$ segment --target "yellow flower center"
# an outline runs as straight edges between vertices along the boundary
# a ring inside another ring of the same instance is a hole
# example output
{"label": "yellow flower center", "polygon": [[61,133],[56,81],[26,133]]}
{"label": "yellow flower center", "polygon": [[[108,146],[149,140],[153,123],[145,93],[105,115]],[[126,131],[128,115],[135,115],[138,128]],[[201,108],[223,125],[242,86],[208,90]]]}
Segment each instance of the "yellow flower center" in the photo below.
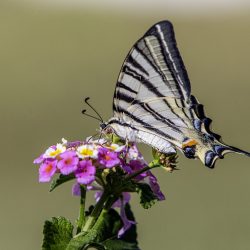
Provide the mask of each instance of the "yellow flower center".
{"label": "yellow flower center", "polygon": [[50,152],[50,156],[55,156],[61,153],[62,152],[58,149],[57,149],[54,151]]}
{"label": "yellow flower center", "polygon": [[83,148],[85,149],[82,149],[80,153],[85,156],[92,156],[93,154],[93,150],[87,148]]}

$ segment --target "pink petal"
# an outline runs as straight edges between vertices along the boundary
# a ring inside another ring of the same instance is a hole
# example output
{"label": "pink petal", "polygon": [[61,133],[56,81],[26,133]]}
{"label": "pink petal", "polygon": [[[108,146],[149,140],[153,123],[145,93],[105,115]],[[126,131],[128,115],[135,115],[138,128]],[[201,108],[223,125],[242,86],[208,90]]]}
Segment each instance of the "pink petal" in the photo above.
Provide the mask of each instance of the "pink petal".
{"label": "pink petal", "polygon": [[43,162],[44,160],[44,156],[43,158],[44,154],[42,154],[32,162],[35,164],[39,164]]}
{"label": "pink petal", "polygon": [[39,169],[39,182],[49,182],[53,176],[56,172],[57,168],[56,169],[57,160],[52,161],[48,161],[48,160],[46,161],[42,164],[41,165]]}

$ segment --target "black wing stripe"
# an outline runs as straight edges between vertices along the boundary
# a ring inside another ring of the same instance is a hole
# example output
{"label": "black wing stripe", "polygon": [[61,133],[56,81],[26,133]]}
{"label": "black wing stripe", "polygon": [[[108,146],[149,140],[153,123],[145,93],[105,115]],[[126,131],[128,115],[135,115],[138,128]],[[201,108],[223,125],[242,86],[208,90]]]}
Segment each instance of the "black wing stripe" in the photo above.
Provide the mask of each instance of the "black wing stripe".
{"label": "black wing stripe", "polygon": [[[183,111],[183,115],[184,114],[186,118],[190,119],[190,117],[186,114],[185,109],[186,108],[182,108],[186,106],[183,106],[179,108]],[[176,104],[176,106],[178,106],[177,99],[174,99]],[[184,121],[184,120],[183,119],[183,121]],[[186,123],[186,122],[185,121],[185,123]]]}
{"label": "black wing stripe", "polygon": [[117,87],[120,88],[124,89],[134,94],[135,94],[139,93],[128,86],[121,82],[117,82]]}
{"label": "black wing stripe", "polygon": [[[176,139],[170,136],[170,135],[165,133],[161,130],[154,127],[138,118],[132,115],[127,110],[121,109],[121,112],[125,114],[131,118],[134,121],[138,123],[144,127],[145,128],[150,130],[151,131],[155,132],[155,133],[160,135],[167,139],[172,140],[172,141]],[[122,123],[117,120],[113,120],[108,124],[117,123],[122,126],[124,126],[125,124]],[[131,125],[127,124],[126,125],[134,129],[134,130],[138,130]]]}
{"label": "black wing stripe", "polygon": [[[160,114],[158,113],[154,110],[147,104],[139,102],[135,100],[131,97],[123,93],[120,93],[119,96],[120,100],[124,101],[128,103],[131,103],[139,105],[141,108],[147,112],[149,112],[151,116],[155,118],[156,120],[161,121],[163,122],[163,126],[165,122],[167,124],[165,125],[171,127],[172,130],[179,132],[181,132],[181,130],[177,127],[175,123],[167,119]],[[122,107],[119,107],[120,112],[122,109]],[[130,113],[130,116],[132,116],[134,115]]]}
{"label": "black wing stripe", "polygon": [[[130,68],[126,65],[125,67],[124,65],[124,73],[131,76],[131,77],[136,79],[136,80],[140,81],[141,84],[145,86],[147,90],[151,91],[152,93],[158,97],[165,97],[165,95],[160,92],[157,87],[156,87],[148,80],[141,75],[140,75],[135,71]],[[185,120],[179,115],[175,112],[174,111],[170,104],[168,103],[166,99],[163,99],[164,104],[167,105],[167,106],[172,113],[176,115],[176,117],[186,124],[187,124]],[[122,94],[118,91],[117,91],[116,95],[116,99],[119,100],[121,99],[120,95]],[[135,103],[135,98],[133,101],[130,97],[131,101],[130,105]],[[174,123],[169,120],[168,121],[174,125]],[[120,110],[120,107],[117,107],[117,110]],[[183,113],[186,115],[184,111]],[[124,85],[126,84],[124,83],[123,83]],[[167,118],[164,119],[167,120]]]}
{"label": "black wing stripe", "polygon": [[125,94],[126,93],[118,92],[119,97],[119,101],[124,101],[129,104],[131,103],[135,104],[139,104],[140,102],[136,100],[132,97]]}
{"label": "black wing stripe", "polygon": [[[146,56],[142,48],[139,47],[140,44],[144,43],[144,46],[146,46],[145,42],[142,40],[137,44],[136,43],[135,48],[137,51],[143,58],[161,78],[163,82],[165,79],[165,77],[155,64],[154,62],[149,59],[147,55]],[[138,62],[137,63],[141,66],[139,67],[144,67]],[[136,61],[136,58],[133,59]],[[149,53],[151,52],[149,51],[148,51]]]}
{"label": "black wing stripe", "polygon": [[[164,45],[163,43],[164,41],[158,37],[155,37],[155,40],[156,38],[158,42],[160,47],[159,48],[161,52],[161,54],[166,66],[169,73],[175,83],[174,87],[177,89],[182,99],[183,98],[184,98],[182,91],[178,83],[179,82],[177,78],[178,77],[175,73],[174,75],[173,67],[172,67],[170,59],[165,55]],[[170,83],[166,77],[167,76],[163,75],[163,81],[166,83],[169,88],[173,90],[173,89]],[[156,55],[155,54],[156,58],[160,56]],[[148,46],[149,51],[150,51],[150,49]],[[150,52],[152,54],[154,52]],[[146,43],[147,46],[149,45]],[[152,57],[154,58],[153,54]]]}
{"label": "black wing stripe", "polygon": [[[142,84],[150,91],[155,95],[158,97],[165,97],[152,83],[144,78],[143,76],[139,75],[135,72],[133,72],[130,68],[129,71],[127,70],[126,74],[131,75],[129,76],[136,78],[134,79],[140,80],[141,84]],[[175,112],[174,111],[170,104],[168,103],[166,99],[162,99],[162,100],[164,103],[164,105],[168,105],[167,106],[172,113],[176,115],[176,117],[186,124],[186,123],[180,115]],[[118,90],[117,89],[116,98],[117,100],[121,100],[121,92]],[[127,103],[133,104],[137,103],[135,98],[130,97],[130,103],[128,100]],[[116,110],[120,112],[120,107],[118,104],[115,110]],[[168,121],[174,125],[174,123],[169,120]],[[128,68],[128,66],[125,67]],[[167,120],[167,118],[164,119]],[[156,112],[155,110],[154,112]]]}
{"label": "black wing stripe", "polygon": [[149,76],[149,74],[144,68],[144,67],[139,64],[135,59],[135,57],[134,59],[130,53],[127,59],[127,62],[134,66],[134,67],[138,69],[146,75]]}
{"label": "black wing stripe", "polygon": [[[161,118],[159,119],[168,123],[174,130],[182,132],[181,131],[180,129],[177,129],[177,125],[172,121],[163,116],[158,112],[157,112],[152,108],[151,108],[149,104],[145,103],[144,102],[144,106],[146,110],[150,112],[150,114],[154,116],[157,119],[156,117]],[[181,117],[176,114],[172,108],[171,107],[171,112],[175,115],[176,115],[178,119],[180,119],[185,125],[186,123]],[[175,126],[176,127],[172,127],[171,125]]]}
{"label": "black wing stripe", "polygon": [[[125,70],[124,73],[131,76],[132,77],[139,81],[140,83],[141,84],[145,86],[147,90],[148,90],[154,94],[155,96],[160,97],[165,97],[165,95],[160,92],[157,87],[153,85],[150,81],[142,76],[143,75],[138,75],[138,73],[134,71],[127,66],[125,66]],[[125,84],[127,83],[122,82]]]}

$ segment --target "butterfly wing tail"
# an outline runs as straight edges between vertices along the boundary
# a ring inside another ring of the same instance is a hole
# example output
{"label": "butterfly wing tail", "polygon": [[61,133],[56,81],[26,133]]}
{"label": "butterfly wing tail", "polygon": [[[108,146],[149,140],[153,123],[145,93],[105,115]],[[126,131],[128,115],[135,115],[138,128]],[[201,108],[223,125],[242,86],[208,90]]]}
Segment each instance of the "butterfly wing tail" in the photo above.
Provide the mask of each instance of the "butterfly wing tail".
{"label": "butterfly wing tail", "polygon": [[230,153],[236,153],[245,155],[249,157],[250,157],[250,153],[235,147],[227,145],[223,142],[220,135],[215,133],[211,130],[211,126],[212,120],[206,116],[203,105],[199,103],[199,102],[192,94],[190,98],[191,105],[191,109],[196,117],[200,122],[200,131],[208,136],[214,138],[215,141],[208,147],[202,146],[204,147],[200,149],[198,156],[205,165],[210,168],[214,168],[216,160],[219,159],[223,159],[225,154]]}
{"label": "butterfly wing tail", "polygon": [[216,160],[219,159],[223,159],[225,154],[230,153],[235,153],[245,155],[249,157],[250,157],[250,153],[248,152],[232,146],[229,146],[220,142],[213,144],[213,150],[210,149],[205,151],[203,155],[203,158],[201,159],[205,165],[206,166],[210,168],[214,168]]}

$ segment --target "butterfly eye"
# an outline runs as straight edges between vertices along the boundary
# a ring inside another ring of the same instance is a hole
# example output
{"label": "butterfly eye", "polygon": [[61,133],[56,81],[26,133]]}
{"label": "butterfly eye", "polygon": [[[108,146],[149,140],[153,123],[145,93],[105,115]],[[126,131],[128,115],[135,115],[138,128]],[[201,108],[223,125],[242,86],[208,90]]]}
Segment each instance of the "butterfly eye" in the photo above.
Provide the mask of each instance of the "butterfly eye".
{"label": "butterfly eye", "polygon": [[191,159],[195,158],[196,148],[195,144],[194,146],[188,146],[184,148],[183,147],[183,152],[186,157]]}
{"label": "butterfly eye", "polygon": [[100,127],[103,131],[107,126],[107,123],[100,123]]}

